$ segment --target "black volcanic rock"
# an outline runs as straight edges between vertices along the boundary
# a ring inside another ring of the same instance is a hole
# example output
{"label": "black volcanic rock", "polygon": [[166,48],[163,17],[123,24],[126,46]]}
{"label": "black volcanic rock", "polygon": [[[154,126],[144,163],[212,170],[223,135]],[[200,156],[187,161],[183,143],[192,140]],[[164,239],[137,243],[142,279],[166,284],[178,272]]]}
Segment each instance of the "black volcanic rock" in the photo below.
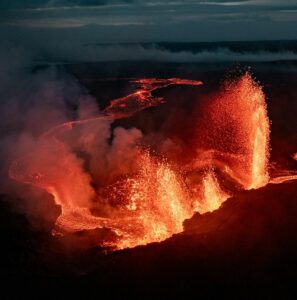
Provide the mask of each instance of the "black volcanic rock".
{"label": "black volcanic rock", "polygon": [[[296,295],[295,286],[297,259],[297,185],[295,181],[287,184],[272,185],[256,190],[242,192],[226,201],[221,208],[213,212],[202,215],[197,214],[192,219],[184,221],[185,231],[161,243],[156,243],[106,254],[93,249],[69,253],[61,250],[49,236],[47,242],[27,226],[24,220],[15,221],[19,218],[9,211],[2,210],[2,221],[6,231],[17,237],[2,234],[4,243],[10,243],[11,247],[2,249],[1,261],[7,263],[8,258],[15,261],[15,265],[10,265],[10,275],[7,268],[1,270],[2,282],[21,286],[24,293],[34,294],[47,291],[47,295],[64,295],[88,298],[137,299],[178,298],[212,298],[261,299],[294,299]],[[15,218],[14,223],[8,220]],[[11,297],[15,291],[11,290]]]}

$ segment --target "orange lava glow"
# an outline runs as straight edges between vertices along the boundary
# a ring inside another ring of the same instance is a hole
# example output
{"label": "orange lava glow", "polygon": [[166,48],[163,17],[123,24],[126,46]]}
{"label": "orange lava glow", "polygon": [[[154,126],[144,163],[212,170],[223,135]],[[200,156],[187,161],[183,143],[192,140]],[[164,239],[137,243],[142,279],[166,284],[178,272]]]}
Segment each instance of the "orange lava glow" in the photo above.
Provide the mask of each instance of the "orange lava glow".
{"label": "orange lava glow", "polygon": [[[208,103],[206,110],[207,128],[197,125],[203,132],[198,142],[196,158],[187,166],[177,162],[173,163],[144,147],[140,144],[141,134],[137,129],[126,130],[119,128],[114,129],[112,145],[106,143],[112,133],[99,140],[97,135],[110,130],[110,124],[116,119],[129,117],[140,110],[163,103],[165,99],[152,95],[154,90],[177,84],[201,86],[201,81],[188,80],[176,78],[164,79],[148,79],[132,80],[137,90],[127,96],[113,100],[100,116],[90,119],[73,121],[59,125],[49,130],[40,137],[34,152],[13,162],[9,171],[9,176],[17,181],[41,188],[53,196],[55,203],[61,207],[61,215],[57,218],[53,233],[63,235],[84,230],[107,229],[113,234],[112,238],[97,243],[101,246],[107,246],[117,249],[129,248],[154,242],[160,242],[175,234],[183,231],[183,222],[196,212],[203,213],[218,209],[223,202],[231,196],[234,191],[226,182],[230,182],[239,189],[254,189],[268,184],[269,136],[270,132],[264,94],[261,87],[247,74],[235,81],[226,83],[217,97]],[[94,149],[100,151],[86,163],[83,157],[77,155],[77,150],[93,153]],[[206,144],[199,148],[199,141],[206,140]],[[68,134],[74,138],[65,138]]]}
{"label": "orange lava glow", "polygon": [[91,119],[80,120],[64,123],[52,128],[42,135],[42,137],[56,136],[60,133],[62,133],[73,128],[74,126],[87,124],[91,122],[97,121],[103,118],[109,118],[114,119],[127,118],[131,116],[135,113],[144,109],[161,104],[165,100],[160,97],[154,97],[152,94],[153,91],[173,85],[191,85],[198,86],[204,84],[200,81],[176,78],[162,79],[151,78],[149,79],[133,80],[132,83],[136,86],[137,90],[127,96],[112,100],[109,106],[103,110],[102,115]]}
{"label": "orange lava glow", "polygon": [[220,187],[216,178],[214,174],[210,172],[203,179],[203,198],[202,196],[203,201],[201,204],[201,208],[197,210],[201,213],[210,212],[215,210],[219,208],[224,201],[230,197],[230,195],[223,191]]}
{"label": "orange lava glow", "polygon": [[204,144],[202,149],[197,152],[196,168],[203,168],[211,166],[218,169],[244,189],[253,189],[258,188],[267,184],[269,180],[268,171],[270,126],[265,101],[265,96],[260,86],[252,79],[251,75],[247,73],[237,80],[225,82],[221,92],[208,103],[205,109],[205,123],[200,126],[199,138]]}

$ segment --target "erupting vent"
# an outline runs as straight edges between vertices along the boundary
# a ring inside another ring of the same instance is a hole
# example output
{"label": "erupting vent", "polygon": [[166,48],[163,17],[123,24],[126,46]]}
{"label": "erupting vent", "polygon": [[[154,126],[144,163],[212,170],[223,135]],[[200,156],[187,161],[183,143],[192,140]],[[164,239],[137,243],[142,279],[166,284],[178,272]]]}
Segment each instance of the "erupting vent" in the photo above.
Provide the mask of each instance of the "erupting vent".
{"label": "erupting vent", "polygon": [[[99,117],[69,122],[52,128],[41,136],[34,152],[13,162],[9,171],[10,177],[20,182],[29,184],[43,189],[53,196],[56,203],[61,206],[61,214],[56,221],[54,233],[66,234],[72,232],[102,228],[108,229],[113,233],[111,238],[100,242],[100,246],[109,246],[119,249],[161,241],[183,230],[183,221],[197,212],[203,213],[217,209],[229,197],[237,190],[258,188],[269,183],[268,169],[269,153],[269,125],[264,94],[261,88],[248,73],[237,80],[225,83],[218,95],[209,101],[204,109],[205,120],[198,120],[193,130],[197,133],[193,145],[197,146],[196,156],[189,165],[185,166],[177,161],[173,163],[157,153],[153,153],[141,143],[142,133],[135,128],[128,130],[117,128],[111,133],[110,125],[116,119],[129,117],[140,110],[161,104],[165,99],[153,96],[152,91],[172,85],[202,85],[201,81],[187,80],[177,78],[165,79],[144,79],[131,81],[138,89],[128,96],[113,100]],[[112,142],[107,142],[113,136]],[[193,179],[193,173],[198,175]]]}

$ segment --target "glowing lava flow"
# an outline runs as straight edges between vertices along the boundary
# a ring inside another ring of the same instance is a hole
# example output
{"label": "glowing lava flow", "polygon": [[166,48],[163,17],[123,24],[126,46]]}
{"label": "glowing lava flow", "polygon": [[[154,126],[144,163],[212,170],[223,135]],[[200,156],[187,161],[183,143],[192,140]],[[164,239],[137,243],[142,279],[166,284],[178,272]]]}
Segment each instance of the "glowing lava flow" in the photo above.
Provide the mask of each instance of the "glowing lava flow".
{"label": "glowing lava flow", "polygon": [[[56,203],[61,206],[61,214],[56,221],[54,233],[66,234],[72,232],[102,228],[110,230],[116,237],[98,244],[119,249],[161,241],[183,230],[183,222],[197,212],[203,213],[217,209],[235,190],[258,188],[268,183],[269,135],[270,133],[264,94],[261,88],[248,73],[238,80],[226,83],[221,91],[213,101],[209,101],[205,110],[206,122],[197,126],[199,133],[195,146],[197,150],[196,158],[187,167],[178,161],[172,164],[156,153],[152,153],[140,145],[141,133],[135,129],[128,134],[124,129],[116,131],[98,140],[102,142],[113,138],[112,145],[106,144],[95,156],[95,168],[90,151],[98,146],[97,126],[100,134],[110,128],[111,120],[128,117],[141,110],[162,103],[163,99],[152,94],[155,90],[175,84],[201,85],[201,81],[187,80],[177,78],[165,79],[143,79],[131,81],[139,88],[128,96],[112,100],[110,105],[103,111],[101,116],[92,119],[73,121],[56,126],[42,135],[33,153],[13,162],[9,171],[9,176],[17,181],[29,184],[43,189],[53,196]],[[67,133],[74,134],[75,145],[66,143],[64,138]],[[81,154],[82,150],[79,145],[88,153],[85,157]],[[83,144],[90,139],[95,145]],[[124,140],[126,148],[118,148]],[[76,128],[79,134],[86,134],[82,139],[77,135]],[[114,141],[119,135],[123,139]],[[116,159],[112,160],[112,155],[116,155]]]}
{"label": "glowing lava flow", "polygon": [[[98,125],[102,122],[110,122],[114,119],[129,117],[136,112],[163,102],[162,98],[153,96],[152,91],[175,84],[202,85],[200,81],[173,78],[169,79],[143,79],[132,82],[140,87],[137,91],[125,97],[113,100],[100,117],[69,122],[56,126],[43,134],[37,144],[34,152],[13,162],[9,171],[9,176],[17,181],[29,184],[43,189],[53,196],[56,203],[61,206],[61,213],[56,222],[53,232],[63,234],[71,232],[101,228],[108,228],[117,235],[119,239],[101,243],[119,249],[163,240],[183,229],[183,221],[191,216],[193,211],[187,197],[187,191],[182,182],[181,177],[166,164],[152,158],[147,151],[137,150],[134,157],[135,165],[132,173],[125,179],[121,179],[104,188],[110,192],[104,198],[99,191],[95,191],[92,187],[90,174],[84,170],[82,160],[78,157],[73,149],[62,140],[65,134],[83,126]],[[103,215],[93,215],[91,211],[94,200],[101,209]],[[114,208],[111,204],[105,205],[114,198],[121,203]]]}
{"label": "glowing lava flow", "polygon": [[152,78],[147,79],[135,80],[130,81],[136,86],[137,90],[127,96],[112,100],[109,106],[104,109],[101,116],[89,119],[73,121],[61,124],[53,128],[52,128],[41,136],[45,138],[51,136],[57,136],[57,135],[73,128],[74,126],[88,124],[88,123],[104,119],[114,119],[127,118],[131,116],[135,113],[144,109],[161,104],[165,100],[161,97],[154,97],[152,94],[153,91],[173,85],[189,85],[198,86],[203,84],[202,81],[182,79],[178,78],[160,79]]}
{"label": "glowing lava flow", "polygon": [[[297,180],[297,171],[295,170],[277,170],[277,174],[272,178],[270,179],[269,183],[275,184],[279,184],[290,181],[294,181]],[[291,156],[293,158],[291,159],[297,160],[297,153],[295,153]]]}

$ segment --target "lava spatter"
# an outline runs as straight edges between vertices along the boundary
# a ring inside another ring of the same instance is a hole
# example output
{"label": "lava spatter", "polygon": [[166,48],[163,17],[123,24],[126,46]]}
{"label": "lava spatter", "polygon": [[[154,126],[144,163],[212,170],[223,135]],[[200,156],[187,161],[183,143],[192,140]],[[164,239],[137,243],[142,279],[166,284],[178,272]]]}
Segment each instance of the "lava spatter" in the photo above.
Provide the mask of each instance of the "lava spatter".
{"label": "lava spatter", "polygon": [[[156,78],[133,80],[132,84],[137,88],[134,92],[124,97],[112,100],[107,108],[97,117],[89,119],[73,121],[59,125],[45,132],[36,143],[36,149],[30,154],[16,160],[10,165],[9,176],[14,180],[40,188],[53,196],[55,203],[61,207],[61,214],[56,221],[54,233],[64,234],[103,228],[111,231],[118,237],[109,241],[98,242],[98,245],[107,245],[117,249],[129,248],[154,242],[160,242],[183,230],[183,222],[196,212],[203,213],[215,210],[237,189],[255,189],[266,185],[269,181],[268,168],[270,127],[265,100],[265,96],[259,84],[254,81],[250,74],[246,74],[236,80],[226,82],[217,95],[208,101],[204,110],[205,120],[196,120],[192,130],[198,132],[192,146],[196,149],[196,157],[186,166],[177,161],[169,163],[160,153],[154,153],[135,141],[141,139],[141,133],[136,130],[130,132],[131,136],[123,130],[116,133],[122,138],[120,142],[105,145],[93,161],[91,171],[87,156],[78,155],[77,149],[66,143],[64,136],[70,132],[77,134],[95,133],[84,139],[74,135],[81,144],[90,140],[98,143],[96,128],[103,122],[109,128],[114,119],[127,118],[135,113],[148,107],[159,105],[165,99],[153,96],[152,91],[176,84],[201,86],[202,81],[188,80],[178,78],[160,79]],[[292,179],[292,177],[270,178],[271,183]],[[101,170],[100,176],[94,177],[92,173],[94,169]],[[111,138],[111,133],[98,141],[104,141]],[[96,146],[85,145],[84,149],[95,148]],[[126,144],[126,148],[121,148],[122,144]],[[113,131],[113,139],[117,138]],[[104,179],[108,175],[112,178]]]}

